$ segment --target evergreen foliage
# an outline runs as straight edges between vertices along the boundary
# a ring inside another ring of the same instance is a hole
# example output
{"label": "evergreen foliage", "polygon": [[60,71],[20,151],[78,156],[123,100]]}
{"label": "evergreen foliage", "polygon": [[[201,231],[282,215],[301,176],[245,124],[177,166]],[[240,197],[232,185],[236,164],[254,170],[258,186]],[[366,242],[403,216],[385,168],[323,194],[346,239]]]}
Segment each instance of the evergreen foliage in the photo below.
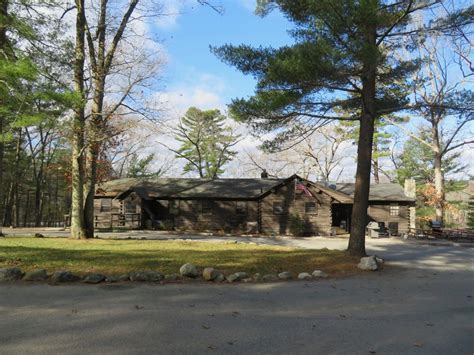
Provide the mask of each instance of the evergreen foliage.
{"label": "evergreen foliage", "polygon": [[200,178],[209,178],[213,179],[217,178],[224,173],[224,166],[234,158],[236,152],[231,149],[239,140],[239,136],[233,133],[231,128],[225,125],[226,117],[218,110],[210,110],[204,111],[191,106],[181,120],[175,136],[176,140],[181,143],[179,149],[175,151],[177,157],[187,161],[183,169],[183,173],[197,172]]}

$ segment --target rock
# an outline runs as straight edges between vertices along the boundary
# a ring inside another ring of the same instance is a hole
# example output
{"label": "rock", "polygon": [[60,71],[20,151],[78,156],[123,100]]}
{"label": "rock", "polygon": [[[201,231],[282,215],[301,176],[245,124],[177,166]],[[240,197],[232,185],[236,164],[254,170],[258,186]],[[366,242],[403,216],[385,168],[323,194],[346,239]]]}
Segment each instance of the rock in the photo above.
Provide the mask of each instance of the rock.
{"label": "rock", "polygon": [[130,275],[126,274],[121,274],[123,275],[118,276],[118,281],[121,282],[129,281],[130,279]]}
{"label": "rock", "polygon": [[51,280],[53,283],[72,282],[78,281],[82,278],[81,277],[72,273],[68,271],[58,271],[60,272],[56,272],[51,275]]}
{"label": "rock", "polygon": [[241,280],[243,283],[250,283],[254,281],[253,278],[245,278]]}
{"label": "rock", "polygon": [[303,272],[298,274],[298,279],[301,280],[311,280],[312,278],[311,274],[310,274],[306,272]]}
{"label": "rock", "polygon": [[43,281],[47,279],[48,278],[47,271],[44,269],[37,269],[39,270],[35,270],[27,272],[26,272],[23,278],[23,280],[28,281]]}
{"label": "rock", "polygon": [[375,255],[376,263],[377,261],[378,266],[382,266],[384,263],[384,259],[381,258]]}
{"label": "rock", "polygon": [[192,265],[194,264],[186,263],[180,267],[180,274],[185,277],[195,278],[198,276],[198,272],[196,266]]}
{"label": "rock", "polygon": [[231,283],[237,281],[239,281],[239,278],[235,272],[234,274],[232,274],[226,277],[227,281]]}
{"label": "rock", "polygon": [[287,271],[283,272],[282,272],[278,274],[278,278],[282,280],[289,280],[293,279],[293,274],[291,272]]}
{"label": "rock", "polygon": [[235,273],[239,279],[240,280],[241,280],[248,277],[248,274],[245,272],[239,272]]}
{"label": "rock", "polygon": [[170,275],[166,275],[164,279],[166,280],[164,281],[178,281],[180,279],[180,275],[176,274],[168,274]]}
{"label": "rock", "polygon": [[12,281],[19,280],[23,277],[23,273],[20,268],[13,267],[15,268],[4,268],[0,269],[0,281]]}
{"label": "rock", "polygon": [[211,267],[207,267],[209,268],[205,268],[202,275],[205,281],[212,281],[216,278],[219,273],[218,271]]}
{"label": "rock", "polygon": [[44,238],[44,235],[40,233],[35,233],[34,236],[34,238]]}
{"label": "rock", "polygon": [[164,275],[162,273],[153,271],[145,271],[143,272],[135,272],[130,274],[130,280],[136,282],[134,281],[141,282],[155,282],[160,281],[164,279]]}
{"label": "rock", "polygon": [[267,274],[262,277],[262,281],[267,282],[272,282],[277,281],[279,280],[277,276],[273,274]]}
{"label": "rock", "polygon": [[[110,283],[115,283],[120,281],[119,277],[115,276],[107,276],[105,280],[105,282]],[[128,280],[128,276],[127,274],[127,278]]]}
{"label": "rock", "polygon": [[83,280],[84,283],[90,283],[95,284],[100,283],[106,280],[107,277],[105,275],[93,273],[93,274],[87,274]]}
{"label": "rock", "polygon": [[312,274],[312,277],[315,278],[327,278],[328,276],[328,274],[320,270],[314,270]]}
{"label": "rock", "polygon": [[222,282],[226,279],[225,278],[224,274],[220,273],[218,273],[218,274],[213,281],[216,282]]}
{"label": "rock", "polygon": [[253,277],[254,281],[260,281],[261,279],[261,274],[259,273],[255,273]]}
{"label": "rock", "polygon": [[378,266],[377,261],[375,256],[369,256],[367,257],[363,257],[360,259],[360,263],[356,266],[360,269],[363,270],[367,270],[374,271],[378,270]]}

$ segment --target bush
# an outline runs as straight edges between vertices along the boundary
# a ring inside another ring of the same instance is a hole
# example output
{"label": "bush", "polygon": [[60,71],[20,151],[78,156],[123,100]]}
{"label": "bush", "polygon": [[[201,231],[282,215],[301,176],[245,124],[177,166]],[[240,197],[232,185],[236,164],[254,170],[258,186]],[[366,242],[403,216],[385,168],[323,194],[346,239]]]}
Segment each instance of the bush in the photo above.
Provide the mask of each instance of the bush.
{"label": "bush", "polygon": [[298,237],[302,237],[306,235],[308,225],[307,221],[306,221],[298,215],[290,215],[289,220],[289,227],[290,233],[294,236]]}

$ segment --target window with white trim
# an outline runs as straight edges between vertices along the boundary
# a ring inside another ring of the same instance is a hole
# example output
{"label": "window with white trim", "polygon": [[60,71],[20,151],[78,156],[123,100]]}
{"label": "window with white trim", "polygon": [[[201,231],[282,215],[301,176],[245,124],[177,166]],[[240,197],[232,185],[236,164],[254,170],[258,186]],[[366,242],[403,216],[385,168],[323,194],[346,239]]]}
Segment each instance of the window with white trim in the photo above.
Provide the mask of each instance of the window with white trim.
{"label": "window with white trim", "polygon": [[399,216],[399,205],[397,204],[390,204],[390,205],[389,209],[390,207],[389,213],[390,211],[390,216]]}

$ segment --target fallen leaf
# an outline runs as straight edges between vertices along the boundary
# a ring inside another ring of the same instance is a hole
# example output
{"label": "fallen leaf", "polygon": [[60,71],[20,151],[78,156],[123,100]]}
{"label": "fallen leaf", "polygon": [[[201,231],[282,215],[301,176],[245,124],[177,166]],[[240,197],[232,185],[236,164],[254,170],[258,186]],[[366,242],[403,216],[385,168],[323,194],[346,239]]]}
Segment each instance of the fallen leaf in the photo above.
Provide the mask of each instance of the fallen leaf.
{"label": "fallen leaf", "polygon": [[135,307],[138,311],[138,309],[142,309],[145,307],[143,306],[135,305]]}
{"label": "fallen leaf", "polygon": [[426,326],[430,326],[430,327],[435,325],[432,323],[426,323]]}
{"label": "fallen leaf", "polygon": [[207,330],[211,328],[210,327],[205,325],[202,325],[202,328]]}
{"label": "fallen leaf", "polygon": [[423,343],[419,342],[415,342],[413,345],[413,346],[418,347],[422,347],[423,345]]}

